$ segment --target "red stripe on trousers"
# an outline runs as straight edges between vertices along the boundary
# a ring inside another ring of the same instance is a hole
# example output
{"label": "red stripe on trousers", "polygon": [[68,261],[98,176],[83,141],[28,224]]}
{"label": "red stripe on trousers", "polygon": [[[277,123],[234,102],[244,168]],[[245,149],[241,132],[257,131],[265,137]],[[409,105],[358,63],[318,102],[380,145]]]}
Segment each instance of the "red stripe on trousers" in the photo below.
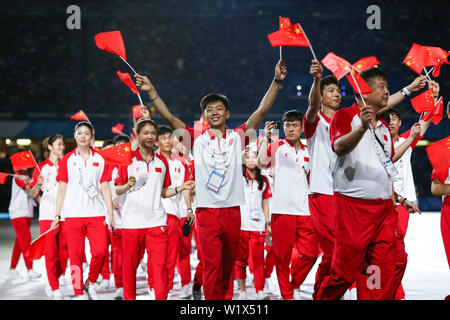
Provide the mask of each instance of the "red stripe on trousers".
{"label": "red stripe on trousers", "polygon": [[[318,256],[319,252],[318,241],[311,221],[310,216],[303,216],[273,213],[271,218],[272,234],[272,242],[275,260],[275,264],[281,295],[284,300],[291,300],[293,297],[293,290],[301,285],[313,266]],[[290,273],[293,281],[288,281]],[[297,255],[292,254],[295,247]]]}
{"label": "red stripe on trousers", "polygon": [[[16,237],[13,249],[10,268],[15,269],[20,259],[20,255],[24,253],[29,247],[31,242],[31,238],[30,227],[32,222],[32,218],[21,217],[19,218],[11,219],[11,222],[15,231]],[[24,260],[27,270],[31,270],[33,266],[33,262],[24,256]]]}
{"label": "red stripe on trousers", "polygon": [[325,276],[329,276],[330,274],[334,247],[335,235],[335,214],[333,206],[333,196],[324,194],[315,193],[309,195],[308,198],[309,207],[311,215],[311,219],[321,249],[323,253],[320,264],[317,269],[315,280],[313,296],[314,301],[317,297],[317,293]]}
{"label": "red stripe on trousers", "polygon": [[168,242],[167,227],[159,226],[158,227],[135,229],[122,229],[122,245],[125,250],[123,250],[123,275],[122,273],[123,282],[124,298],[127,300],[136,300],[136,273],[141,257],[142,248],[144,247],[147,251],[148,257],[147,269],[148,275],[149,287],[154,289],[156,300],[164,300],[167,298],[168,290],[167,252]]}
{"label": "red stripe on trousers", "polygon": [[104,217],[91,217],[87,218],[65,218],[64,232],[67,239],[71,272],[71,277],[75,295],[82,295],[84,286],[83,279],[83,272],[82,265],[85,254],[85,237],[89,240],[91,259],[89,269],[88,281],[94,283],[96,282],[101,270],[105,257],[107,254],[107,236],[104,223]]}
{"label": "red stripe on trousers", "polygon": [[[64,274],[67,266],[68,253],[68,249],[66,239],[65,239],[63,230],[64,228],[64,221],[61,220],[59,228],[50,232],[46,238],[46,246],[45,263],[48,281],[50,286],[53,291],[59,289],[59,277]],[[49,230],[51,227],[52,220],[39,220],[40,233],[42,234]]]}
{"label": "red stripe on trousers", "polygon": [[348,197],[335,193],[334,198],[334,205],[336,216],[336,240],[330,276],[324,278],[316,299],[339,300],[345,292],[361,275],[367,266],[372,266],[370,277],[366,285],[376,285],[369,292],[371,299],[392,299],[394,294],[393,285],[396,257],[396,236],[397,216],[392,200],[365,200]]}
{"label": "red stripe on trousers", "polygon": [[264,248],[265,232],[240,230],[240,239],[236,261],[236,274],[238,279],[246,279],[246,269],[249,264],[248,261],[250,257],[252,258],[254,279],[256,292],[263,290],[265,281],[264,272]]}
{"label": "red stripe on trousers", "polygon": [[237,206],[228,208],[197,208],[197,224],[199,236],[199,240],[202,252],[203,276],[203,288],[205,300],[224,300],[229,290],[233,283],[233,275],[237,251],[239,243],[239,238],[241,221],[240,214],[240,208]]}

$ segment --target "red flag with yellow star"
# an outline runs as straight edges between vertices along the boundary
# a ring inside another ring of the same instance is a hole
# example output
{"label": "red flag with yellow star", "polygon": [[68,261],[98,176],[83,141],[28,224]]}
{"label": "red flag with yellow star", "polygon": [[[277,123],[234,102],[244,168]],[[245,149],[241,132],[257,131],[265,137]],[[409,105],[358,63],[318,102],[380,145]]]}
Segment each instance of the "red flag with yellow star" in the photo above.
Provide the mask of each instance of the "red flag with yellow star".
{"label": "red flag with yellow star", "polygon": [[122,134],[122,133],[124,126],[124,125],[120,123],[119,122],[116,126],[112,127],[111,131],[116,134]]}
{"label": "red flag with yellow star", "polygon": [[430,88],[419,95],[411,99],[411,103],[416,112],[419,113],[432,111],[434,107],[434,97],[433,88]]}
{"label": "red flag with yellow star", "polygon": [[285,39],[283,45],[284,46],[303,46],[308,47],[310,46],[308,41],[299,23],[292,25],[281,30],[281,31],[286,33],[284,35]]}
{"label": "red flag with yellow star", "polygon": [[22,170],[30,168],[37,166],[36,165],[34,158],[30,151],[24,151],[13,154],[10,158],[13,168],[14,171]]}
{"label": "red flag with yellow star", "polygon": [[369,68],[376,66],[380,64],[380,62],[375,56],[372,56],[368,57],[362,58],[353,64],[353,67],[360,72],[361,72]]}
{"label": "red flag with yellow star", "polygon": [[434,123],[436,125],[442,120],[443,116],[443,97],[440,97],[440,98],[434,106],[433,110],[427,113],[425,113],[422,119],[425,121],[430,121]]}
{"label": "red flag with yellow star", "polygon": [[444,59],[448,56],[448,52],[442,48],[429,46],[422,46],[423,52],[424,50],[425,62],[425,66],[430,66],[435,65],[440,61]]}
{"label": "red flag with yellow star", "polygon": [[429,159],[434,169],[439,172],[443,171],[447,172],[447,171],[450,166],[450,136],[447,137],[436,142],[426,147],[426,151]]}
{"label": "red flag with yellow star", "polygon": [[322,64],[332,72],[338,80],[345,76],[350,70],[349,66],[350,64],[348,61],[336,55],[332,52],[330,52],[321,60]]}
{"label": "red flag with yellow star", "polygon": [[101,150],[98,151],[99,153],[104,159],[108,164],[116,165],[128,165],[132,163],[131,147],[131,143],[129,142],[127,143]]}
{"label": "red flag with yellow star", "polygon": [[416,43],[413,43],[413,44],[407,55],[404,60],[403,63],[404,64],[420,75],[421,74],[424,67],[426,66],[425,61],[425,54],[423,46],[420,45]]}
{"label": "red flag with yellow star", "polygon": [[[367,83],[357,72],[352,69],[351,71],[353,75],[353,78],[351,74],[346,75],[346,77],[353,89],[355,93],[368,94],[369,94],[373,91],[369,85]],[[355,82],[356,79],[356,84]]]}
{"label": "red flag with yellow star", "polygon": [[89,121],[88,117],[86,115],[83,111],[84,110],[79,110],[78,112],[71,116],[70,115],[70,119],[78,121]]}

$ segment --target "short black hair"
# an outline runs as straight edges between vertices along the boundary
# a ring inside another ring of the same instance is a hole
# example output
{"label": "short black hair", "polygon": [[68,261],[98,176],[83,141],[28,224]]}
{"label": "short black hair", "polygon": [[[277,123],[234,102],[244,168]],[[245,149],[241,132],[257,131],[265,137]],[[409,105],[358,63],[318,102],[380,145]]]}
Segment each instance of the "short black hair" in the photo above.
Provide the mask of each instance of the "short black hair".
{"label": "short black hair", "polygon": [[94,131],[94,128],[92,124],[88,121],[81,121],[77,123],[74,130],[75,133],[78,129],[79,128],[83,126],[88,127],[92,135]]}
{"label": "short black hair", "polygon": [[320,93],[322,96],[323,90],[324,90],[326,86],[328,86],[332,84],[334,84],[338,86],[338,82],[337,78],[333,75],[330,75],[325,77],[320,80]]}
{"label": "short black hair", "polygon": [[290,110],[288,111],[287,111],[283,114],[282,119],[283,122],[290,121],[294,121],[299,120],[301,123],[303,119],[303,114],[297,110]]}
{"label": "short black hair", "polygon": [[122,134],[118,135],[113,138],[113,141],[114,145],[118,144],[119,142],[126,143],[130,142],[131,140],[129,136]]}
{"label": "short black hair", "polygon": [[[372,79],[373,80],[377,78],[382,78],[382,79],[387,81],[387,76],[383,69],[382,69],[378,67],[371,67],[361,72],[360,75],[368,84],[371,88]],[[360,97],[359,92],[355,91],[354,90],[354,94],[355,98],[360,99]]]}
{"label": "short black hair", "polygon": [[221,101],[225,107],[227,109],[228,109],[229,101],[227,97],[225,95],[217,93],[210,93],[202,98],[200,105],[200,106],[203,113],[209,103],[217,101]]}
{"label": "short black hair", "polygon": [[400,121],[401,119],[401,113],[398,109],[392,108],[382,114],[380,117],[388,123],[390,122],[390,116],[393,115],[397,116]]}
{"label": "short black hair", "polygon": [[166,126],[158,126],[158,136],[164,135],[168,133],[172,134],[172,129]]}
{"label": "short black hair", "polygon": [[103,148],[110,145],[114,145],[113,139],[107,139],[105,140],[104,141],[102,147]]}
{"label": "short black hair", "polygon": [[154,121],[149,119],[144,119],[146,120],[141,120],[141,121],[137,123],[136,130],[137,134],[139,134],[142,129],[145,125],[150,125],[154,127],[155,127],[156,130],[158,130],[158,126]]}

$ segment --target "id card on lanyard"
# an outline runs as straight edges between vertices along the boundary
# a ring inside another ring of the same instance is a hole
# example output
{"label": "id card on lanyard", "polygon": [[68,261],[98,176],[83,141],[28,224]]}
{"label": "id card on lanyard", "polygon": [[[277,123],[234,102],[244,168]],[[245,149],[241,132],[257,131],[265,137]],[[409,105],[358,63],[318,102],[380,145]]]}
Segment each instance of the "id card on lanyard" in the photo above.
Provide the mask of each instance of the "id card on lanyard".
{"label": "id card on lanyard", "polygon": [[[225,137],[224,151],[220,150],[220,143],[221,139],[215,139],[214,142],[208,144],[207,148],[208,152],[206,152],[207,156],[211,158],[211,160],[208,159],[214,168],[211,172],[208,180],[206,184],[207,188],[217,193],[220,189],[224,181],[226,173],[228,169],[230,158],[230,147],[226,141]],[[214,145],[217,140],[217,150]]]}
{"label": "id card on lanyard", "polygon": [[89,196],[91,198],[95,198],[98,194],[97,190],[94,184],[94,176],[93,178],[94,173],[93,171],[88,169],[87,166],[87,161],[85,162],[81,155],[77,155],[77,164],[78,168],[79,180],[80,183]]}
{"label": "id card on lanyard", "polygon": [[251,196],[250,203],[250,218],[253,220],[260,220],[261,216],[261,209],[260,211],[261,204],[258,205],[258,201],[259,197],[257,196],[257,192],[258,186],[256,186],[255,191],[253,184],[254,180],[251,180],[251,185],[250,198]]}
{"label": "id card on lanyard", "polygon": [[[384,146],[379,139],[375,133],[375,131],[370,127],[369,127],[375,147],[379,160],[389,177],[393,177],[398,174],[398,172],[390,158],[387,152],[385,151]],[[379,149],[380,145],[384,153],[384,155],[382,155]]]}

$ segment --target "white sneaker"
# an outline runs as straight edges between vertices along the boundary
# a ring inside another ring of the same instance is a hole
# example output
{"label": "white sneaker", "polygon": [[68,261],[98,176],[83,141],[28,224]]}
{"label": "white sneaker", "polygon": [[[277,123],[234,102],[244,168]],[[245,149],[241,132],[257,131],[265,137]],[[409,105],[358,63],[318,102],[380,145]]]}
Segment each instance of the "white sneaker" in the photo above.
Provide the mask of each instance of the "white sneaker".
{"label": "white sneaker", "polygon": [[270,296],[262,290],[256,293],[256,299],[259,300],[270,300]]}
{"label": "white sneaker", "polygon": [[45,290],[46,293],[49,298],[52,298],[53,296],[53,292],[50,286],[48,285],[46,285]]}
{"label": "white sneaker", "polygon": [[39,278],[40,276],[41,278],[41,274],[37,272],[32,269],[30,269],[29,271],[28,269],[27,275],[28,279],[34,280]]}
{"label": "white sneaker", "polygon": [[99,286],[98,284],[98,289],[103,290],[108,288],[109,286],[109,279],[102,279],[100,282]]}
{"label": "white sneaker", "polygon": [[238,300],[247,300],[247,296],[245,291],[239,291],[239,295]]}
{"label": "white sneaker", "polygon": [[114,298],[116,300],[122,300],[124,299],[123,288],[118,288],[115,293]]}
{"label": "white sneaker", "polygon": [[183,299],[189,299],[192,295],[192,290],[190,284],[183,286],[180,291],[180,298]]}
{"label": "white sneaker", "polygon": [[154,290],[149,288],[148,290],[149,296],[149,298],[147,299],[152,300],[156,300],[155,295],[155,294]]}
{"label": "white sneaker", "polygon": [[357,300],[357,290],[358,289],[354,288],[348,291],[349,293],[349,299],[347,300]]}
{"label": "white sneaker", "polygon": [[302,300],[300,289],[301,288],[297,288],[293,290],[293,299],[296,300]]}
{"label": "white sneaker", "polygon": [[65,280],[63,276],[62,275],[59,279],[59,285],[60,287],[65,286],[66,286]]}
{"label": "white sneaker", "polygon": [[98,296],[95,289],[94,285],[89,285],[88,281],[86,281],[84,285],[84,289],[88,296],[89,300],[98,300]]}
{"label": "white sneaker", "polygon": [[141,275],[145,273],[146,275],[147,271],[147,268],[146,263],[142,260],[139,265],[137,270],[137,274]]}
{"label": "white sneaker", "polygon": [[9,269],[8,273],[8,277],[12,280],[18,280],[22,279],[22,278],[16,269]]}
{"label": "white sneaker", "polygon": [[63,300],[63,297],[61,292],[58,288],[57,290],[55,290],[51,293],[53,293],[53,300]]}
{"label": "white sneaker", "polygon": [[77,295],[72,298],[72,300],[89,300],[88,296],[84,294],[82,295]]}

